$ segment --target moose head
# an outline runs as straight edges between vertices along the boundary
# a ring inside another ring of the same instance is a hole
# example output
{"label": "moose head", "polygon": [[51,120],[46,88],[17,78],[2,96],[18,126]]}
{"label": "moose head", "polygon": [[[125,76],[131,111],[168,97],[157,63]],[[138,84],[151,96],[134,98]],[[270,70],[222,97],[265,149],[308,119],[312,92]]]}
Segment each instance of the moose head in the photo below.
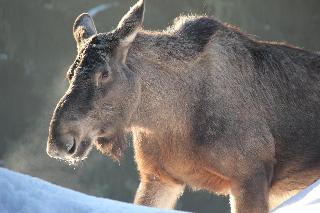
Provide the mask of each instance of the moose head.
{"label": "moose head", "polygon": [[47,153],[52,157],[62,159],[72,163],[82,160],[86,157],[92,148],[95,147],[105,154],[109,154],[113,159],[118,160],[126,146],[125,131],[130,121],[131,116],[136,109],[139,101],[140,87],[139,78],[126,64],[126,57],[131,44],[142,25],[144,12],[144,1],[140,0],[122,19],[115,30],[107,33],[97,33],[94,23],[90,15],[85,13],[80,15],[75,21],[73,28],[73,34],[77,44],[77,56],[74,62],[70,67],[67,73],[67,77],[69,82],[69,87],[64,95],[58,103],[55,109],[50,123],[48,140],[47,145]]}

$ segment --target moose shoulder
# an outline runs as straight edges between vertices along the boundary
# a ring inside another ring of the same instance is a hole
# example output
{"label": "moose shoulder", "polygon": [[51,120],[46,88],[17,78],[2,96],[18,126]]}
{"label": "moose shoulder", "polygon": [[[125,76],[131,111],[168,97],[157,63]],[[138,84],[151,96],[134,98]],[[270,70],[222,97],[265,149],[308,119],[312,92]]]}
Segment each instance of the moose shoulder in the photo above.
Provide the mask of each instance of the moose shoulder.
{"label": "moose shoulder", "polygon": [[103,153],[109,155],[115,160],[119,160],[127,144],[125,134],[129,132],[133,133],[135,156],[141,180],[134,203],[162,208],[173,208],[177,199],[182,193],[186,185],[196,189],[203,189],[220,194],[230,194],[232,213],[266,213],[286,195],[302,189],[320,178],[320,55],[296,48],[281,44],[256,41],[234,28],[221,23],[213,18],[193,16],[177,18],[173,26],[162,32],[151,32],[142,30],[144,2],[140,0],[122,19],[116,29],[111,32],[97,34],[93,21],[88,14],[82,14],[77,18],[73,30],[78,49],[77,58],[66,74],[71,85],[57,105],[50,124],[47,151],[50,156],[72,162],[84,160],[93,146]]}

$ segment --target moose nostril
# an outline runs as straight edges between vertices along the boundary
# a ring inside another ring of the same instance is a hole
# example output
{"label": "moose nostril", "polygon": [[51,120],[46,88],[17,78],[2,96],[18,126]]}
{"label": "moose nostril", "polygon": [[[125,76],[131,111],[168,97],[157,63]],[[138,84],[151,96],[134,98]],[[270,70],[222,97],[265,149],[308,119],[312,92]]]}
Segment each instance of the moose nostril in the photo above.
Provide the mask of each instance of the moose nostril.
{"label": "moose nostril", "polygon": [[67,153],[69,154],[73,154],[75,152],[76,148],[76,142],[74,136],[72,142],[71,142],[65,146],[67,146]]}

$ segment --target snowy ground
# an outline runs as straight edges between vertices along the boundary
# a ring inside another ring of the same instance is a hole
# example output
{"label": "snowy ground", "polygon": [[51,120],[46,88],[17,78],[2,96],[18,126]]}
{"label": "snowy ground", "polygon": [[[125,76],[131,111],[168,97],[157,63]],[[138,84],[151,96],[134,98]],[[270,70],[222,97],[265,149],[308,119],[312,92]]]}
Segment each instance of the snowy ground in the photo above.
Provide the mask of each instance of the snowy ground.
{"label": "snowy ground", "polygon": [[164,210],[140,206],[122,202],[99,198],[71,190],[49,183],[37,178],[32,177],[5,169],[0,168],[0,213],[59,213],[63,212],[74,213],[140,213],[158,213],[162,212],[169,213],[177,213],[181,211]]}
{"label": "snowy ground", "polygon": [[[157,209],[130,204],[117,201],[91,196],[71,190],[43,181],[43,180],[18,173],[2,168],[0,168],[0,213],[56,213],[60,212],[77,213],[103,213],[158,213],[162,212],[167,213],[177,213],[180,211],[165,210]],[[320,180],[282,204],[270,213],[299,213],[303,212],[310,213],[320,213]]]}
{"label": "snowy ground", "polygon": [[318,180],[318,181],[311,185],[307,188],[291,198],[284,202],[271,212],[272,213],[319,213],[320,211],[320,180]]}

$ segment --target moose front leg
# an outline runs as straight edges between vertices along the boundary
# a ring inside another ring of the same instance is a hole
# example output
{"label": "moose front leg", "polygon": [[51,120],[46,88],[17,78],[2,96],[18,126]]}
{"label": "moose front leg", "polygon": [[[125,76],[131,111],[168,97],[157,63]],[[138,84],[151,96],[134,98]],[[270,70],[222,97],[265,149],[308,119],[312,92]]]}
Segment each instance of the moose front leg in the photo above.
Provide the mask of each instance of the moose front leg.
{"label": "moose front leg", "polygon": [[268,204],[269,196],[269,184],[268,175],[266,175],[264,171],[258,172],[254,175],[249,176],[244,179],[241,179],[233,183],[231,187],[231,193],[230,197],[231,211],[233,213],[267,213],[269,210]]}
{"label": "moose front leg", "polygon": [[138,188],[135,198],[134,203],[136,204],[155,207],[159,208],[170,209],[174,208],[175,205],[177,200],[184,190],[184,185],[179,184],[170,182],[166,182],[162,181],[157,178],[155,179],[142,179]]}

